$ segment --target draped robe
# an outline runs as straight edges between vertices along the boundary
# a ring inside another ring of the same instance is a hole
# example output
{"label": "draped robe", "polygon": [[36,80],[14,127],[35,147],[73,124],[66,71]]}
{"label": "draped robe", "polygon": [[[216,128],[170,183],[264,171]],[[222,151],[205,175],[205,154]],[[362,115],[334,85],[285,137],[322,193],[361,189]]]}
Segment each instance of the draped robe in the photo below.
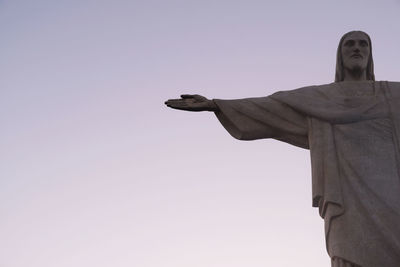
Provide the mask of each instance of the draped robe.
{"label": "draped robe", "polygon": [[310,150],[312,169],[312,205],[318,208],[325,225],[326,248],[334,266],[342,266],[342,261],[352,266],[373,267],[400,267],[400,149],[400,83],[365,81],[362,82],[341,82],[324,85],[306,87],[289,91],[282,91],[266,97],[231,100],[214,100],[219,109],[216,115],[227,131],[234,137],[241,140],[251,140],[265,138],[272,138]]}

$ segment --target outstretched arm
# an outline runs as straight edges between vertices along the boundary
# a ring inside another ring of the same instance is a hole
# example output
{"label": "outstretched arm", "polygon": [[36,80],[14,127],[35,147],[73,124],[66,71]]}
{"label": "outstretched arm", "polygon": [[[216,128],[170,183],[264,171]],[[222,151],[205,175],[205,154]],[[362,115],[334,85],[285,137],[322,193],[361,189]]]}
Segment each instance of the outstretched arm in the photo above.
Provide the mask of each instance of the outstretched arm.
{"label": "outstretched arm", "polygon": [[217,105],[213,102],[215,101],[210,100],[203,96],[195,94],[196,95],[183,94],[185,95],[181,95],[181,99],[170,99],[165,102],[166,105],[171,108],[175,109],[198,112],[199,111],[210,111],[214,112],[219,110]]}
{"label": "outstretched arm", "polygon": [[181,99],[171,99],[165,102],[168,107],[181,110],[192,111],[213,111],[226,130],[234,137],[240,140],[252,140],[266,138],[274,138],[304,148],[308,148],[308,124],[307,119],[303,114],[299,113],[287,105],[269,97],[250,98],[231,100],[220,100],[218,99],[210,100],[203,96],[197,95],[181,95]]}

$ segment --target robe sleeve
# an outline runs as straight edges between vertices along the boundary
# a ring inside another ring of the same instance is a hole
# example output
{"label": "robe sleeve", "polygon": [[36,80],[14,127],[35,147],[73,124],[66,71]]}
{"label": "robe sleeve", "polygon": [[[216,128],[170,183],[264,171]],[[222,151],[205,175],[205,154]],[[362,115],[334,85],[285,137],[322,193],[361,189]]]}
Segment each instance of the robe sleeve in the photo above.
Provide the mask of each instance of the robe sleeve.
{"label": "robe sleeve", "polygon": [[267,138],[273,138],[300,147],[308,149],[308,120],[306,116],[296,111],[289,106],[270,97],[260,97],[256,98],[250,98],[234,100],[225,100],[213,99],[219,110],[215,113],[217,117],[226,130],[235,138],[241,140],[251,140]]}

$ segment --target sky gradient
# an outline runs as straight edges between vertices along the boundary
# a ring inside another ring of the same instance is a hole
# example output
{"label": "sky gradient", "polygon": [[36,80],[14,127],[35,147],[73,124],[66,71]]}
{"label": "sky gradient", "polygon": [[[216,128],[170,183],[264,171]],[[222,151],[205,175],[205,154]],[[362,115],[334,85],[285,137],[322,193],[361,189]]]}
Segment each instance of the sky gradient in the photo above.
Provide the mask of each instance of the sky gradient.
{"label": "sky gradient", "polygon": [[274,140],[238,141],[229,136],[212,113],[190,113],[169,109],[162,103],[169,98],[176,98],[183,93],[198,93],[211,98],[229,99],[268,95],[276,91],[333,82],[337,44],[342,35],[351,30],[363,30],[371,35],[376,80],[399,80],[400,0],[276,1],[154,1],[0,0],[0,148],[0,267],[133,267],[254,267],[331,266],[325,247],[323,221],[311,204],[311,185],[309,152]]}

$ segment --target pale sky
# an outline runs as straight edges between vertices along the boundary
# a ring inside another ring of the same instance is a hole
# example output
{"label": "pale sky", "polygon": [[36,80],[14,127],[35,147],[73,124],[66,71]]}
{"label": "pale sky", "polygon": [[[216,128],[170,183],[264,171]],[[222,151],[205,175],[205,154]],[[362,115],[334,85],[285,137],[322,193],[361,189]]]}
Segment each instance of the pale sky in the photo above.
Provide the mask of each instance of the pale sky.
{"label": "pale sky", "polygon": [[232,138],[223,128],[212,113],[190,113],[169,109],[162,103],[169,98],[176,98],[183,93],[198,93],[211,98],[228,99],[268,95],[276,91],[333,82],[336,50],[341,35],[351,30],[363,30],[371,35],[377,80],[399,80],[400,0],[364,0],[210,1],[60,0],[56,1],[0,0],[0,149],[0,267],[256,267],[331,266],[325,247],[323,221],[311,204],[311,184],[309,151],[273,140],[239,141]]}

